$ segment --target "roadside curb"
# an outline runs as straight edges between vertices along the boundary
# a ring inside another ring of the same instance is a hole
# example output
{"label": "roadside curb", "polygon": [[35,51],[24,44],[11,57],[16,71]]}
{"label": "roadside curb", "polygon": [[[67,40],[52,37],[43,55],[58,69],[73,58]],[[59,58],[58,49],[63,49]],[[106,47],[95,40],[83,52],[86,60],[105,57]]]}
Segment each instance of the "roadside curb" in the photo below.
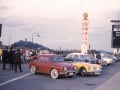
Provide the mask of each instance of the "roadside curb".
{"label": "roadside curb", "polygon": [[120,75],[120,71],[113,76],[100,85],[93,90],[120,90],[120,77],[119,79]]}

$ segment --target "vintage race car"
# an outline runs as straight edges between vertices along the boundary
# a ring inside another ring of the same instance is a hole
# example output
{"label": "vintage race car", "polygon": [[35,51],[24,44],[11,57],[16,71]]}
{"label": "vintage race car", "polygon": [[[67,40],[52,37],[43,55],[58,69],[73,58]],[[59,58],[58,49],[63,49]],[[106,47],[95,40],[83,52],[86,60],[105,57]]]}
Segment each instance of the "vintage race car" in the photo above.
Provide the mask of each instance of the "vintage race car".
{"label": "vintage race car", "polygon": [[116,58],[112,56],[105,53],[103,54],[101,54],[101,58],[104,60],[105,64],[105,65],[112,64],[116,61]]}
{"label": "vintage race car", "polygon": [[106,56],[104,56],[100,57],[104,60],[105,64],[105,65],[112,64],[115,62],[113,58]]}
{"label": "vintage race car", "polygon": [[77,53],[80,57],[81,58],[85,60],[87,62],[95,64],[104,65],[105,65],[104,60],[100,59],[96,59],[95,56],[94,58],[92,54],[87,54]]}
{"label": "vintage race car", "polygon": [[76,75],[77,71],[77,67],[73,65],[71,65],[65,62],[63,58],[64,57],[58,56],[60,55],[50,54],[41,54],[36,60],[29,62],[28,66],[31,70],[31,73],[35,74],[35,73],[39,72],[47,74],[50,74],[52,78],[56,79],[57,78],[60,76],[67,76],[71,77],[75,75]]}
{"label": "vintage race car", "polygon": [[91,75],[99,75],[102,70],[102,67],[100,65],[94,64],[86,63],[84,59],[80,59],[68,58],[64,58],[65,61],[71,64],[76,66],[78,71],[78,75],[79,74],[83,76],[86,76],[90,74]]}
{"label": "vintage race car", "polygon": [[105,64],[104,60],[100,59],[102,60],[96,59],[95,56],[94,58],[92,54],[88,54],[76,53],[71,53],[67,55],[66,58],[72,58],[76,59],[76,58],[80,59],[84,59],[86,63],[97,64],[101,65],[105,65]]}

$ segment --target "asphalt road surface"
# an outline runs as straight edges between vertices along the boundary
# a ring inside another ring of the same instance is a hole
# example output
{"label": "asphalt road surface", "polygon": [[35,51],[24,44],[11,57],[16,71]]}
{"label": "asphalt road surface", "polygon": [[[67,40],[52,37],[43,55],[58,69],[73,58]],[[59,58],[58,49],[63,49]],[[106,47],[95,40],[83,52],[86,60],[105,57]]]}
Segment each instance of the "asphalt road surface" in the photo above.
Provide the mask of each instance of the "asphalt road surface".
{"label": "asphalt road surface", "polygon": [[[77,75],[71,78],[69,77],[61,77],[58,79],[52,79],[49,75],[38,73],[40,74],[31,74],[29,68],[27,68],[28,63],[26,63],[22,64],[22,66],[23,72],[19,72],[19,69],[17,73],[13,72],[15,71],[7,70],[2,70],[2,63],[0,63],[0,90],[93,90],[110,78],[118,72],[120,71],[120,61],[118,61],[113,64],[107,66],[103,66],[103,68],[101,74],[98,76],[91,76],[83,77],[79,75]],[[8,70],[9,65],[7,65],[6,67]]]}

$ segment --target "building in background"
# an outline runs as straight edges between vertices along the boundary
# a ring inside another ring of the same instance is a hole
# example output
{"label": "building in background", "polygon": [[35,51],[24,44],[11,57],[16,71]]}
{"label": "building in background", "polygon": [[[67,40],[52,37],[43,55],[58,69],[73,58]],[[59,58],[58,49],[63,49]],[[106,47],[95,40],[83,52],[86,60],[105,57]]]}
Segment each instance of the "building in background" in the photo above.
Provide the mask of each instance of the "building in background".
{"label": "building in background", "polygon": [[88,28],[89,20],[87,19],[88,15],[86,12],[84,13],[83,14],[84,19],[82,21],[82,38],[81,42],[82,48],[81,49],[81,53],[87,53],[88,39]]}

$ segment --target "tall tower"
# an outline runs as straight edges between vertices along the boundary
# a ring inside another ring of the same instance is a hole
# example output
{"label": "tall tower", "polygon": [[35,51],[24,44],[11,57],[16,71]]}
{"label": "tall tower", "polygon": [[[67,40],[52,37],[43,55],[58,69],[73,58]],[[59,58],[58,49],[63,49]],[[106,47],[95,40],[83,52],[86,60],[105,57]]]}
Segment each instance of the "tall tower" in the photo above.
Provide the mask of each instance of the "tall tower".
{"label": "tall tower", "polygon": [[83,14],[84,19],[82,21],[82,41],[81,39],[82,43],[81,41],[82,45],[82,48],[81,51],[82,49],[81,53],[87,53],[87,49],[88,41],[88,28],[89,20],[87,19],[88,15],[86,12],[84,13]]}

